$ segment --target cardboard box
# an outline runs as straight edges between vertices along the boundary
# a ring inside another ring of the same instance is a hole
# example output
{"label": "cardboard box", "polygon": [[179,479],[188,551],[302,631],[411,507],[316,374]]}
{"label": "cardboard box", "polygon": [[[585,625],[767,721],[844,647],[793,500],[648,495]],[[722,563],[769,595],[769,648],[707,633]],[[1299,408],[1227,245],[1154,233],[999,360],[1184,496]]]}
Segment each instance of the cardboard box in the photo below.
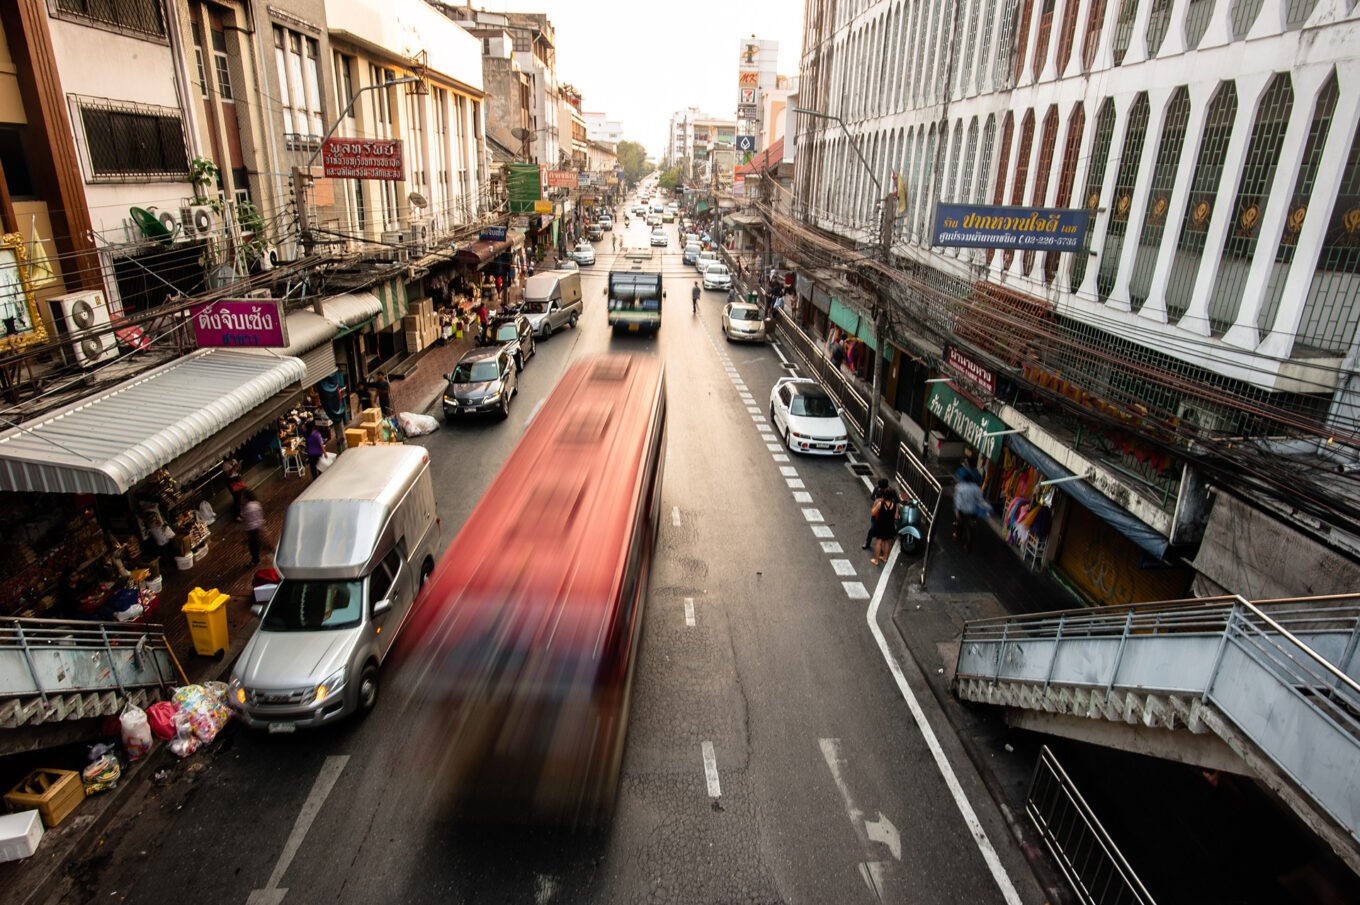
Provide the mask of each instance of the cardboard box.
{"label": "cardboard box", "polygon": [[422,316],[413,314],[408,314],[403,320],[404,329],[406,332],[419,331],[422,329],[425,320]]}
{"label": "cardboard box", "polygon": [[84,800],[84,787],[80,774],[74,771],[40,768],[32,772],[3,798],[12,810],[38,809],[45,827],[50,828],[56,826]]}
{"label": "cardboard box", "polygon": [[0,816],[0,862],[12,861],[30,857],[35,854],[44,832],[43,824],[38,810],[27,810],[18,813]]}
{"label": "cardboard box", "polygon": [[370,442],[376,441],[381,435],[381,422],[366,421],[359,426],[366,433],[366,440]]}
{"label": "cardboard box", "polygon": [[347,447],[360,445],[367,440],[368,435],[366,431],[360,428],[347,428],[344,433],[345,442]]}
{"label": "cardboard box", "polygon": [[382,409],[379,407],[364,408],[360,413],[359,420],[361,424],[368,422],[379,422],[383,420]]}

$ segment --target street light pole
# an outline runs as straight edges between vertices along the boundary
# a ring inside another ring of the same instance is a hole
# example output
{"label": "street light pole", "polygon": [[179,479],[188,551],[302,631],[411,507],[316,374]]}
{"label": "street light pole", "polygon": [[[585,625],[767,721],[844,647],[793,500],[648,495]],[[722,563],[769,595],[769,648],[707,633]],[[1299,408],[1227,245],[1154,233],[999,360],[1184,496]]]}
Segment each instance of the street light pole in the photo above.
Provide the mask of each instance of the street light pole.
{"label": "street light pole", "polygon": [[[857,141],[840,116],[808,108],[796,107],[793,112],[834,121],[839,125],[873,183],[883,206],[880,221],[880,228],[876,250],[878,259],[886,265],[890,265],[890,254],[892,231],[896,212],[895,198],[884,191],[882,184],[860,149]],[[865,441],[869,451],[873,452],[875,426],[879,418],[883,373],[886,359],[887,297],[880,284],[876,291],[874,310],[874,333],[878,349],[871,382],[871,395]]]}

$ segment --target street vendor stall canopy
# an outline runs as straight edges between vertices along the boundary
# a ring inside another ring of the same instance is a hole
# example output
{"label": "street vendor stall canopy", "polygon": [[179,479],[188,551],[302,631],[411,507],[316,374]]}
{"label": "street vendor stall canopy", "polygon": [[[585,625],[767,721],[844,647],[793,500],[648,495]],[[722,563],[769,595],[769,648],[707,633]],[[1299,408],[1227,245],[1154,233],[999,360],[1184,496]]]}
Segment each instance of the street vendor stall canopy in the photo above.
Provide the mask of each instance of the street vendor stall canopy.
{"label": "street vendor stall canopy", "polygon": [[455,260],[473,267],[481,268],[492,261],[501,254],[510,250],[512,246],[510,241],[480,240],[463,249],[458,250]]}
{"label": "street vendor stall canopy", "polygon": [[306,371],[302,360],[292,357],[272,357],[239,350],[209,349],[195,352],[0,434],[0,490],[66,493],[122,494],[161,468],[230,429],[287,388],[298,386]]}
{"label": "street vendor stall canopy", "polygon": [[383,312],[382,302],[371,292],[362,291],[339,294],[326,297],[322,300],[322,316],[343,330],[361,325],[374,318]]}

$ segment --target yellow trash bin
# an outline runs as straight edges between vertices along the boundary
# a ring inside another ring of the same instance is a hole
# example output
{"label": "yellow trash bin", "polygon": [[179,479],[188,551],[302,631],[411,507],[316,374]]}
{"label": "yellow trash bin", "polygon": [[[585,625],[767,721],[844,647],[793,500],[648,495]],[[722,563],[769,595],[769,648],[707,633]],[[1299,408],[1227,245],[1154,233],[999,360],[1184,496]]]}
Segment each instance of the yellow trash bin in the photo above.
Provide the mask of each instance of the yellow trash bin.
{"label": "yellow trash bin", "polygon": [[193,588],[181,609],[186,615],[196,654],[204,656],[223,656],[229,644],[226,605],[229,596],[216,589]]}

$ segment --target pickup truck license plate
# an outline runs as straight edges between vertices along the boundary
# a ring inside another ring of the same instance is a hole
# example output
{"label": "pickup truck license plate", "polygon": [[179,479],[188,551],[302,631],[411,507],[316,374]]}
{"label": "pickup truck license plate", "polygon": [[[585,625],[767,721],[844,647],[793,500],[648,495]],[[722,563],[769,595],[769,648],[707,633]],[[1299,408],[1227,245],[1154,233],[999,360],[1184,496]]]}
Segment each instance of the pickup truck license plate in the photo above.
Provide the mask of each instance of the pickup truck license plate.
{"label": "pickup truck license plate", "polygon": [[295,724],[284,722],[272,722],[268,724],[268,732],[271,734],[289,734],[295,732],[296,728]]}

